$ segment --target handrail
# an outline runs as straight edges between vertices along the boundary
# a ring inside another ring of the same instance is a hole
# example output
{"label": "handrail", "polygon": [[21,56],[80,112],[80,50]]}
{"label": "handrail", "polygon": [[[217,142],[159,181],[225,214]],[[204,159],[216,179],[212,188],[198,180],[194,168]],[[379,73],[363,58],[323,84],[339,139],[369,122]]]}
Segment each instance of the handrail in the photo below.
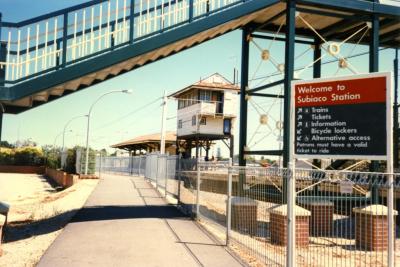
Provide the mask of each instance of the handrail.
{"label": "handrail", "polygon": [[109,1],[110,0],[92,0],[81,4],[75,5],[71,7],[62,9],[33,18],[29,19],[19,22],[7,22],[3,21],[2,24],[3,27],[13,27],[17,28],[26,26],[35,23],[48,19],[66,14],[71,12],[89,7],[105,2]]}
{"label": "handrail", "polygon": [[[0,68],[6,67],[6,72],[4,80],[6,84],[16,84],[28,79],[56,70],[109,51],[121,46],[131,44],[202,18],[250,0],[164,0],[160,3],[146,0],[95,0],[33,18],[21,22],[15,23],[0,21],[0,28],[8,29],[8,34],[3,31],[3,38],[6,37],[7,49],[6,58],[0,59]],[[129,13],[134,11],[133,16]]]}

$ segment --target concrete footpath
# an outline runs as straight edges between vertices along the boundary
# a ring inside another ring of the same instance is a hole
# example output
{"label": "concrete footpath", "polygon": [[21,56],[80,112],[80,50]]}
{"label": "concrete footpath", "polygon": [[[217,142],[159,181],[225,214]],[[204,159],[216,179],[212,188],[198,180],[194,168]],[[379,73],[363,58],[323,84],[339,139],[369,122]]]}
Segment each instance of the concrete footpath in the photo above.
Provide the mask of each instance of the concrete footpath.
{"label": "concrete footpath", "polygon": [[152,186],[141,177],[136,177],[109,175],[104,175],[85,205],[76,215],[45,253],[37,266],[41,267],[84,266],[211,266],[223,266],[230,267],[243,265],[222,246],[217,244],[195,223],[181,213],[173,206],[168,205]]}

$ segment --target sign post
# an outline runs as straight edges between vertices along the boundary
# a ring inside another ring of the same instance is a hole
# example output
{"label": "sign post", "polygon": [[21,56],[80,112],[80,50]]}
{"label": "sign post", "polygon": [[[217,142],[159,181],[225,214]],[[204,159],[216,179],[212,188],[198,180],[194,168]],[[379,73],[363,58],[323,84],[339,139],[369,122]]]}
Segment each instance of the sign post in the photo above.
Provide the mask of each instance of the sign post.
{"label": "sign post", "polygon": [[[393,122],[391,88],[391,72],[317,79],[307,81],[292,81],[291,129],[292,149],[290,154],[294,173],[295,160],[299,158],[320,159],[347,159],[370,160],[387,160],[388,185],[389,185],[387,202],[388,208],[388,266],[394,266],[394,237],[393,198],[393,143],[392,126]],[[350,191],[348,184],[342,184],[341,191]],[[290,209],[289,204],[294,206],[295,202],[292,198],[288,200],[288,210]],[[296,194],[295,190],[292,185],[289,189],[292,196]]]}

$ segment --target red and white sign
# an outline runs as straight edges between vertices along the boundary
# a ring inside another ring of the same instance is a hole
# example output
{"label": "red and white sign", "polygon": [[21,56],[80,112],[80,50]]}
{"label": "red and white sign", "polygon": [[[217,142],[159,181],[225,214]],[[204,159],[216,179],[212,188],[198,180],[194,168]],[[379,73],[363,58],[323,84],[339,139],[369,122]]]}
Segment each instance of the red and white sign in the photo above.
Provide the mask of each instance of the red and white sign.
{"label": "red and white sign", "polygon": [[390,73],[375,73],[364,75],[356,75],[323,79],[316,79],[309,81],[293,81],[292,86],[292,133],[294,148],[293,154],[298,158],[327,158],[358,159],[386,159],[388,151],[388,138],[391,128]]}

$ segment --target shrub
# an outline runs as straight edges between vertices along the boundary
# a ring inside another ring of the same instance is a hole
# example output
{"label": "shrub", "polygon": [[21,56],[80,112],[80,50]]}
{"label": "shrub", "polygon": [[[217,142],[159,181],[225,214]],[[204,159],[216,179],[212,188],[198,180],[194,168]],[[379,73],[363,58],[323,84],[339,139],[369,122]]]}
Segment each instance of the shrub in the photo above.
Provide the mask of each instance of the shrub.
{"label": "shrub", "polygon": [[9,148],[4,148],[2,147],[0,151],[0,165],[17,165],[40,166],[44,164],[44,157],[43,152],[40,148],[34,147]]}
{"label": "shrub", "polygon": [[50,168],[55,169],[59,168],[61,162],[59,154],[57,151],[51,151],[47,153],[45,154],[47,154],[45,158],[45,165]]}
{"label": "shrub", "polygon": [[13,150],[8,148],[4,148],[2,147],[0,151],[0,165],[13,165],[14,161],[14,152]]}
{"label": "shrub", "polygon": [[74,149],[68,149],[67,152],[67,156],[66,163],[63,169],[67,172],[70,173],[76,173],[76,166],[75,168],[76,160],[76,148],[72,148]]}

